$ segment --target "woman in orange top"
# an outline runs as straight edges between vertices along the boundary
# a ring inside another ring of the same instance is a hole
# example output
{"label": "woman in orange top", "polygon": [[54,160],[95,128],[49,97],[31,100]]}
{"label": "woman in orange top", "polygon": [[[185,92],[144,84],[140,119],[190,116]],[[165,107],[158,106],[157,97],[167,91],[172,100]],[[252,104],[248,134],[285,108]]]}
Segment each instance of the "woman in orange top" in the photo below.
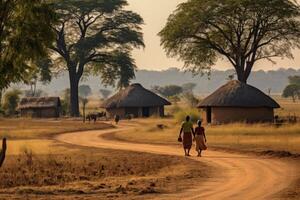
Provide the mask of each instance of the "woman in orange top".
{"label": "woman in orange top", "polygon": [[[193,123],[190,120],[190,116],[187,116],[186,119],[186,121],[182,123],[181,129],[179,135],[179,141],[182,141],[185,154],[185,156],[190,156],[190,150],[192,146],[193,136],[195,135],[193,127]],[[183,138],[182,136],[183,133]]]}

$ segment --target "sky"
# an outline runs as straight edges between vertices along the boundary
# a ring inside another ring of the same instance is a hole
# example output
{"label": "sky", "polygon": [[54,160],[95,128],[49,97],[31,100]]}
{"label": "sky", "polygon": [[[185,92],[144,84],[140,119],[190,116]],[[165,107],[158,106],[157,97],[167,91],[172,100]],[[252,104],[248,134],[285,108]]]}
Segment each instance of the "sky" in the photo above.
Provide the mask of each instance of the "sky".
{"label": "sky", "polygon": [[[162,29],[166,23],[168,16],[176,9],[177,5],[185,1],[186,0],[128,0],[129,6],[126,8],[136,12],[140,14],[143,18],[145,22],[143,26],[144,40],[146,46],[144,49],[134,50],[133,52],[133,56],[139,69],[156,70],[165,70],[172,67],[182,68],[183,63],[176,60],[176,58],[168,58],[162,47],[160,45],[160,39],[158,35],[157,35]],[[300,69],[300,49],[293,52],[295,58],[294,60],[284,59],[276,59],[276,64],[266,61],[262,61],[258,63],[254,66],[254,70],[269,70],[283,68],[291,68]],[[213,67],[216,69],[223,70],[232,68],[230,64],[225,60],[221,60]]]}

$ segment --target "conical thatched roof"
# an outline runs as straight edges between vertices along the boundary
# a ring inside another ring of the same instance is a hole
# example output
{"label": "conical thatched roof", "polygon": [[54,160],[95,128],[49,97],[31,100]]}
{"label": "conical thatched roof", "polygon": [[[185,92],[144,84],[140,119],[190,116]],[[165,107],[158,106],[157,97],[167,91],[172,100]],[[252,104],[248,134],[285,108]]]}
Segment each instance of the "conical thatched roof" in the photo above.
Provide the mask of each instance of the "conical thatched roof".
{"label": "conical thatched roof", "polygon": [[120,91],[116,94],[104,102],[101,106],[101,107],[106,108],[115,108],[134,107],[153,107],[158,106],[171,105],[171,103],[167,101],[167,100],[148,90],[143,87],[142,85],[138,84],[133,84],[128,87],[127,88]]}
{"label": "conical thatched roof", "polygon": [[198,106],[199,108],[206,107],[263,107],[276,108],[280,108],[280,106],[277,102],[267,95],[258,89],[250,85],[241,82],[236,80],[229,82],[217,90],[212,94],[203,100]]}
{"label": "conical thatched roof", "polygon": [[30,98],[22,98],[19,104],[19,109],[39,108],[48,108],[59,107],[61,106],[61,102],[59,97],[42,97],[34,98],[36,97],[32,97]]}

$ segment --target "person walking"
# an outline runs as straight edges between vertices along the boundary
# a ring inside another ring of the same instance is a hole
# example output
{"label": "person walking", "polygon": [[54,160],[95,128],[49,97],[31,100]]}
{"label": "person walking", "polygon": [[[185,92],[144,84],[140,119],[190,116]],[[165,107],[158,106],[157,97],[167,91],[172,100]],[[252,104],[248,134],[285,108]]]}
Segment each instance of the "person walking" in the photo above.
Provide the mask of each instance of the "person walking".
{"label": "person walking", "polygon": [[178,141],[182,142],[184,151],[185,152],[185,156],[190,156],[190,150],[192,146],[193,138],[194,134],[195,135],[192,122],[190,120],[190,116],[187,116],[185,122],[183,122],[181,127],[178,139]]}
{"label": "person walking", "polygon": [[203,126],[202,128],[202,123],[200,119],[197,123],[198,125],[199,126],[195,128],[195,138],[194,136],[196,143],[196,150],[198,153],[198,157],[199,157],[203,156],[201,155],[202,151],[207,149],[207,144],[206,146],[207,138],[206,140],[205,130]]}

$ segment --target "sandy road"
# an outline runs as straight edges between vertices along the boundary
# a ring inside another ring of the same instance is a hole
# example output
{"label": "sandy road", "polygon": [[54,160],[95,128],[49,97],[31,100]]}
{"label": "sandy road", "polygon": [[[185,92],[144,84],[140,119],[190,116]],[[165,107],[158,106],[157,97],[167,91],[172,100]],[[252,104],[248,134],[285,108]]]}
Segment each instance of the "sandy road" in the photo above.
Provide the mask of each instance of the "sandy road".
{"label": "sandy road", "polygon": [[[231,200],[270,199],[274,199],[277,193],[286,188],[296,179],[296,167],[284,161],[275,159],[267,159],[259,157],[221,152],[217,151],[206,151],[205,156],[201,158],[191,157],[191,159],[197,160],[215,166],[221,173],[216,172],[214,177],[203,183],[191,190],[176,194],[161,195],[152,199],[182,199],[186,200],[193,199]],[[107,140],[101,137],[101,135],[118,131],[131,131],[131,128],[118,127],[118,128],[109,130],[91,131],[64,134],[56,137],[57,140],[66,143],[89,147],[112,149],[151,153],[163,155],[173,155],[182,156],[182,149],[170,146],[143,144],[136,144],[117,141]]]}

